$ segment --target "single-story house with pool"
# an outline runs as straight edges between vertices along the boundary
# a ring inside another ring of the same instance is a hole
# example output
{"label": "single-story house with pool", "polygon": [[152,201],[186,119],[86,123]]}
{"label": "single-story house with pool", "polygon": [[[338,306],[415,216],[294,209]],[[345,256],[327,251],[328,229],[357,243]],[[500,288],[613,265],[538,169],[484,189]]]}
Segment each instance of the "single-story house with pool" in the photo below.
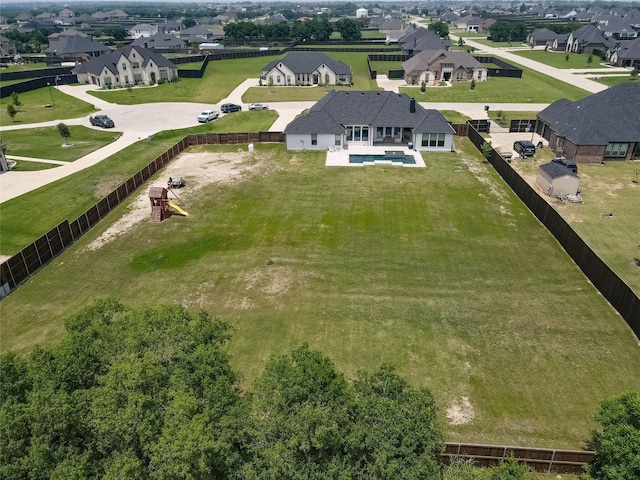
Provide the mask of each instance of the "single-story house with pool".
{"label": "single-story house with pool", "polygon": [[386,91],[331,91],[313,106],[308,113],[293,120],[284,130],[288,150],[298,150],[302,149],[323,150],[346,148],[350,145],[365,146],[376,146],[380,145],[413,147],[417,150],[442,151],[453,151],[453,136],[455,131],[440,112],[434,109],[426,109],[407,95]]}

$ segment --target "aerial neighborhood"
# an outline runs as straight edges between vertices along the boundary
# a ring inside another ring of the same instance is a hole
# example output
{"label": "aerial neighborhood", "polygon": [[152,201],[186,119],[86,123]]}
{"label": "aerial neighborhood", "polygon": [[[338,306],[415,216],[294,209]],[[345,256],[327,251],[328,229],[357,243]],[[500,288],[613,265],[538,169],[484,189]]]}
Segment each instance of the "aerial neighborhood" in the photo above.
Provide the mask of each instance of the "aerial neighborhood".
{"label": "aerial neighborhood", "polygon": [[0,17],[0,478],[477,479],[526,480],[635,480],[639,477],[640,359],[640,13],[637,2],[313,2],[54,2],[4,2]]}

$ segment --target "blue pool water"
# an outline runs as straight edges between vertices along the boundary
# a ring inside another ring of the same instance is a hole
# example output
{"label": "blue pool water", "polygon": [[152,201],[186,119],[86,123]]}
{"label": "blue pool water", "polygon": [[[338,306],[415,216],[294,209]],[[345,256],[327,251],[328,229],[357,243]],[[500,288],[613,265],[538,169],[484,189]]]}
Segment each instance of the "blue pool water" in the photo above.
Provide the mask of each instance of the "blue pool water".
{"label": "blue pool water", "polygon": [[354,164],[374,163],[377,161],[390,161],[393,163],[398,163],[415,165],[416,163],[414,157],[410,155],[406,155],[402,152],[385,152],[385,155],[377,154],[379,155],[369,154],[349,154],[349,163]]}

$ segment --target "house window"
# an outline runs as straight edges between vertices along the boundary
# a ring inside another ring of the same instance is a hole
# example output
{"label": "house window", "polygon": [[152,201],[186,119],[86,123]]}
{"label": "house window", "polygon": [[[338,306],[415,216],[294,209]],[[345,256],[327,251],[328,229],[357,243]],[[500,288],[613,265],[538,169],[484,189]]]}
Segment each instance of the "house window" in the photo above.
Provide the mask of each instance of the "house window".
{"label": "house window", "polygon": [[376,137],[381,138],[384,136],[384,127],[377,127],[376,131],[377,133]]}
{"label": "house window", "polygon": [[610,143],[606,146],[604,156],[606,157],[621,158],[625,158],[628,152],[629,144],[627,143]]}
{"label": "house window", "polygon": [[394,127],[394,138],[398,138],[400,135],[400,127]]}
{"label": "house window", "polygon": [[135,69],[139,68],[140,66],[139,62],[132,62],[132,68]]}
{"label": "house window", "polygon": [[459,71],[456,72],[456,80],[460,82],[463,81],[463,72],[459,70]]}
{"label": "house window", "polygon": [[122,70],[126,70],[127,68],[127,64],[125,63],[123,63],[121,64]]}
{"label": "house window", "polygon": [[353,141],[353,127],[349,126],[346,129],[346,131],[347,141]]}
{"label": "house window", "polygon": [[169,81],[167,80],[169,79],[167,70],[160,70],[160,78],[165,81]]}
{"label": "house window", "polygon": [[438,134],[436,133],[423,133],[422,136],[421,146],[437,147],[436,146],[440,147],[444,147],[446,135],[443,133]]}
{"label": "house window", "polygon": [[135,84],[137,84],[142,83],[142,74],[134,74],[134,80]]}
{"label": "house window", "polygon": [[363,142],[368,142],[369,138],[369,129],[367,126],[363,126],[362,129],[362,138],[361,138]]}
{"label": "house window", "polygon": [[269,79],[269,81],[272,85],[273,83],[273,76],[270,76]]}
{"label": "house window", "polygon": [[316,145],[318,144],[317,139],[317,134],[311,134],[311,145]]}
{"label": "house window", "polygon": [[343,137],[339,134],[335,134],[335,143],[333,143],[337,146],[340,146],[341,144],[341,137]]}
{"label": "house window", "polygon": [[430,79],[430,77],[428,73],[425,74],[425,80],[423,80],[427,83],[429,83]]}
{"label": "house window", "polygon": [[105,77],[104,80],[105,85],[111,85],[112,83],[112,78],[110,77]]}
{"label": "house window", "polygon": [[281,83],[281,79],[280,75],[277,75],[276,81],[279,85]]}
{"label": "house window", "polygon": [[287,85],[291,85],[291,76],[289,75],[287,75]]}
{"label": "house window", "polygon": [[385,136],[392,136],[392,127],[385,127]]}
{"label": "house window", "polygon": [[128,75],[125,75],[125,84],[128,85],[129,83],[129,79]]}

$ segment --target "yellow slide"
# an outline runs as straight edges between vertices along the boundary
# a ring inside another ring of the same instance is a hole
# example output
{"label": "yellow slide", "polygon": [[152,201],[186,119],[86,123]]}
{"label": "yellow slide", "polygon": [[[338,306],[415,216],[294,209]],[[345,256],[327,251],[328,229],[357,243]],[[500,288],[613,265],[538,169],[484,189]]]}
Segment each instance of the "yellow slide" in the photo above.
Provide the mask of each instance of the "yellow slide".
{"label": "yellow slide", "polygon": [[180,214],[184,216],[188,216],[189,214],[181,208],[173,203],[174,202],[169,201],[168,204],[168,205],[174,209]]}

